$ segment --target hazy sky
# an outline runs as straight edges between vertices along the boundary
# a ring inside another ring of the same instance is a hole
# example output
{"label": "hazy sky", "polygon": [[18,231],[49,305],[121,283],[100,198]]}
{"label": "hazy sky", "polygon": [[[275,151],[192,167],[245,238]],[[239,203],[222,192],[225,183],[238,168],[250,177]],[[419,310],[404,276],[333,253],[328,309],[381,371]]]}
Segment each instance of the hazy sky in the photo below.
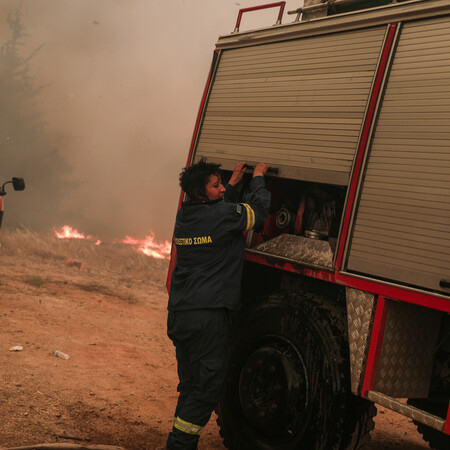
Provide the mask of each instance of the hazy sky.
{"label": "hazy sky", "polygon": [[[218,36],[233,31],[239,8],[271,2],[243,0],[237,1],[213,0],[0,0],[0,45],[10,36],[6,22],[7,14],[22,3],[23,24],[28,35],[23,50],[25,56],[40,45],[44,44],[31,63],[31,74],[39,83],[49,85],[42,93],[41,106],[55,145],[74,167],[74,178],[82,184],[67,197],[67,209],[80,211],[85,220],[79,225],[102,238],[102,233],[120,237],[126,234],[141,238],[152,229],[159,240],[170,239],[179,196],[178,173],[185,164],[199,104]],[[244,15],[241,30],[269,25],[275,22],[277,11],[273,9]],[[289,0],[285,11],[301,6],[303,1]],[[284,14],[284,22],[291,22],[295,17]]]}

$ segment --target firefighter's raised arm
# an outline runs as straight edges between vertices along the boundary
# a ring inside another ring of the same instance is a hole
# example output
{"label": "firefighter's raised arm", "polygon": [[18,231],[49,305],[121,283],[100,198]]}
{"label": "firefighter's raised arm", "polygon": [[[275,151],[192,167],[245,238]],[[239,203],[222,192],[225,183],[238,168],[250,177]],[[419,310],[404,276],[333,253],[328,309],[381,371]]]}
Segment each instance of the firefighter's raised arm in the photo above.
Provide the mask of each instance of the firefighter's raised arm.
{"label": "firefighter's raised arm", "polygon": [[254,170],[253,177],[262,176],[263,176],[266,174],[270,167],[270,165],[261,162],[257,164]]}
{"label": "firefighter's raised arm", "polygon": [[240,204],[245,208],[244,220],[240,224],[243,230],[247,231],[256,227],[262,226],[268,216],[271,199],[271,194],[267,189],[265,183],[264,176],[267,172],[270,166],[268,164],[260,162],[255,166],[252,179],[249,185],[249,192],[244,197],[244,202]]}
{"label": "firefighter's raised arm", "polygon": [[245,162],[238,162],[235,167],[230,179],[228,182],[231,186],[234,186],[238,184],[242,179],[246,170],[247,166]]}

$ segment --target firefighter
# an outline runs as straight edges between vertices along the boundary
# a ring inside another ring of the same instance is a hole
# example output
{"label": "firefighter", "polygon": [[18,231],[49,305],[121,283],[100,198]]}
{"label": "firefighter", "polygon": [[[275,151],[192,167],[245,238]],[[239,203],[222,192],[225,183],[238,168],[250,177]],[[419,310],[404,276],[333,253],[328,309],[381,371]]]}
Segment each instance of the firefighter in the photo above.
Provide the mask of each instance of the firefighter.
{"label": "firefighter", "polygon": [[244,239],[242,232],[263,224],[267,217],[270,204],[270,193],[265,186],[264,176],[270,166],[260,162],[255,168],[245,203],[234,203],[238,196],[236,185],[241,181],[246,170],[246,164],[242,162],[237,164],[227,185],[223,187],[218,164],[210,163],[203,160],[184,169],[180,175],[180,186],[189,198],[181,207],[177,215],[174,234],[177,256],[177,263],[172,276],[168,307],[168,335],[175,345],[179,380],[178,390],[179,396],[175,411],[174,424],[167,441],[167,448],[174,450],[196,449],[201,432],[218,402],[226,374],[228,361],[229,316],[239,308],[244,249]]}

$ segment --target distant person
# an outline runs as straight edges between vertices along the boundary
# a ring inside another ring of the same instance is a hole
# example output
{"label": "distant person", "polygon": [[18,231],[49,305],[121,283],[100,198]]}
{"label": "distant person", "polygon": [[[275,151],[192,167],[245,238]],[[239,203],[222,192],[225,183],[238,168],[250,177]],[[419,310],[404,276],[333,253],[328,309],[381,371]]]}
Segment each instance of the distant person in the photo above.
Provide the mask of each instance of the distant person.
{"label": "distant person", "polygon": [[179,396],[176,408],[173,428],[167,440],[167,448],[173,450],[195,450],[202,430],[207,423],[218,402],[228,367],[229,315],[240,308],[240,294],[245,242],[242,232],[263,224],[267,218],[270,204],[270,192],[266,189],[264,178],[269,166],[263,163],[256,164],[249,186],[250,191],[244,203],[233,203],[238,197],[235,187],[242,179],[247,165],[242,162],[237,164],[227,185],[223,187],[219,165],[202,160],[184,169],[180,175],[180,186],[190,199],[181,206],[176,218],[174,237],[177,254],[177,262],[172,276],[168,307],[168,335],[175,345],[179,380]]}

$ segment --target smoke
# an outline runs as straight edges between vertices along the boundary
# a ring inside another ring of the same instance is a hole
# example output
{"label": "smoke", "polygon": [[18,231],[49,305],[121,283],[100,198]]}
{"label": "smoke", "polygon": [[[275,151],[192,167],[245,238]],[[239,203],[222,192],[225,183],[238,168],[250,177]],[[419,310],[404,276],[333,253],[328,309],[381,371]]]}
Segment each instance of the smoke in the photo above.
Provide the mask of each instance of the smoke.
{"label": "smoke", "polygon": [[[6,198],[4,226],[13,226],[22,223],[35,227],[59,227],[67,223],[86,233],[105,239],[129,235],[140,237],[153,230],[158,240],[170,239],[179,195],[178,174],[186,161],[199,104],[217,37],[232,31],[239,8],[254,5],[254,1],[214,2],[207,0],[22,0],[20,12],[25,34],[18,49],[23,58],[39,49],[27,63],[29,80],[34,88],[46,86],[34,96],[25,92],[35,125],[34,132],[21,128],[21,121],[2,120],[0,143],[0,182],[15,176],[24,176],[28,187],[24,192],[8,194]],[[0,46],[11,38],[5,18],[20,5],[16,0],[2,0],[0,7]],[[12,151],[6,158],[5,138],[12,136],[12,130],[17,138],[26,141],[26,158]],[[263,24],[272,24],[274,11]],[[2,104],[2,118],[9,115]],[[291,9],[298,7],[300,2],[291,2]]]}

